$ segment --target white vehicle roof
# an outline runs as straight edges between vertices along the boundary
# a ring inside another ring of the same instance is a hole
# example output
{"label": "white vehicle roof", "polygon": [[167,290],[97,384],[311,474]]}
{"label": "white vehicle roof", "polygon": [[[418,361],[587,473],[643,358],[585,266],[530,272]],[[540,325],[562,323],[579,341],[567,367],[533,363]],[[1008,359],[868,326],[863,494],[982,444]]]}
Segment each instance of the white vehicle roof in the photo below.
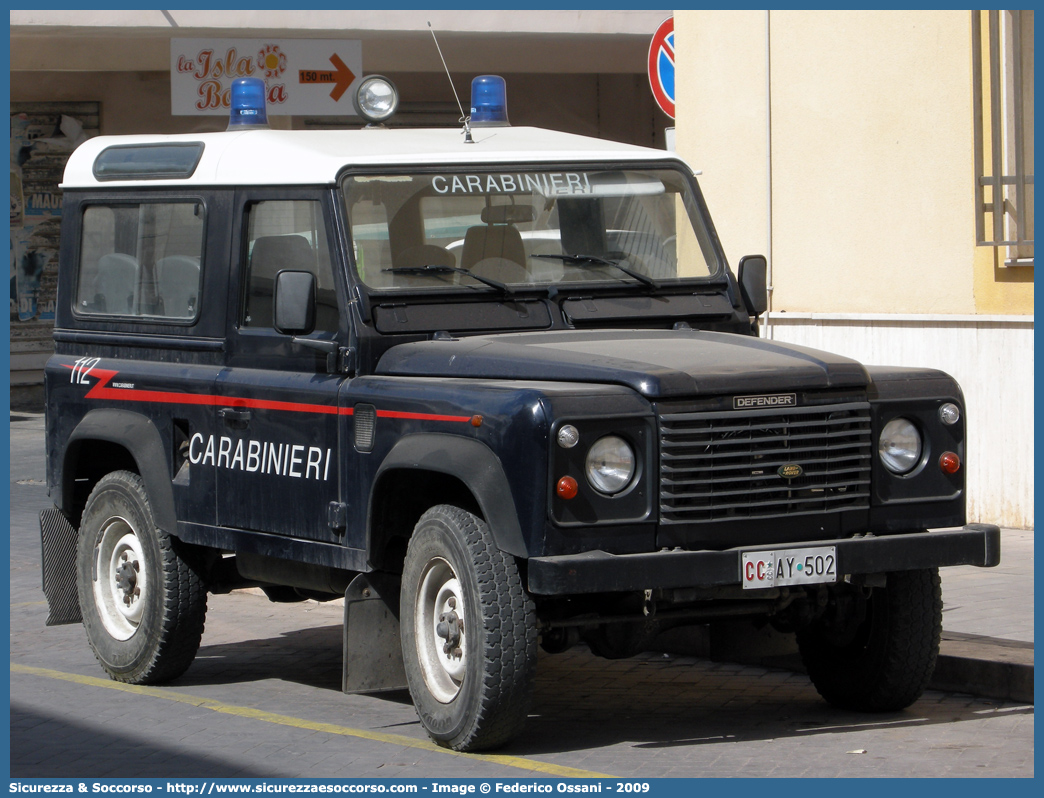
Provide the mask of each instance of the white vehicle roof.
{"label": "white vehicle roof", "polygon": [[[605,161],[645,162],[680,159],[671,152],[531,127],[473,127],[474,143],[465,143],[462,129],[369,129],[330,131],[247,130],[205,134],[106,136],[89,139],[70,156],[61,188],[185,185],[214,186],[335,184],[338,174],[347,166],[360,167],[418,165],[488,165],[500,163],[555,163]],[[180,144],[203,143],[203,153],[192,175],[186,178],[97,180],[93,168],[97,156],[111,146]]]}

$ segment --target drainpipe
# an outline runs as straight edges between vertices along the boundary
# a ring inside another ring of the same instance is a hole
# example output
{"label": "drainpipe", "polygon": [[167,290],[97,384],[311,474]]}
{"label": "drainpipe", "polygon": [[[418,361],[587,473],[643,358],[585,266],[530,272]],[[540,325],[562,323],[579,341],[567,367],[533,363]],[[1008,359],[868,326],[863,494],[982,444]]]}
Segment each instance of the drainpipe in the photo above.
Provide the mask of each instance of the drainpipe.
{"label": "drainpipe", "polygon": [[772,338],[771,318],[773,290],[773,240],[772,207],[773,174],[772,165],[772,114],[771,91],[771,40],[770,11],[766,10],[765,15],[765,23],[766,95],[766,138],[767,160],[766,180],[767,186],[767,250],[766,254],[767,266],[766,284],[767,283],[768,308],[765,315],[764,336],[767,340]]}

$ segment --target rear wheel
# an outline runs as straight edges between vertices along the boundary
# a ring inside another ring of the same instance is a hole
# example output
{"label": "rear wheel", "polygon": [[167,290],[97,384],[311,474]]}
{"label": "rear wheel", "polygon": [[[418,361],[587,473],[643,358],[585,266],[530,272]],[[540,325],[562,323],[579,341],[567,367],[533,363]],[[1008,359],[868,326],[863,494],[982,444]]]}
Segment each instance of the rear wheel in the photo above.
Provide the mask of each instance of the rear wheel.
{"label": "rear wheel", "polygon": [[117,471],[104,476],[92,491],[82,516],[77,547],[77,583],[81,612],[90,645],[104,670],[115,680],[136,684],[156,683],[176,678],[189,667],[199,647],[206,613],[206,588],[185,546],[157,527],[141,477],[131,472]]}
{"label": "rear wheel", "polygon": [[814,685],[823,698],[837,707],[862,711],[896,711],[907,707],[920,697],[932,676],[940,644],[942,621],[941,585],[938,568],[887,573],[885,588],[874,588],[867,600],[863,617],[848,624],[816,625],[798,633],[798,643],[803,662]]}
{"label": "rear wheel", "polygon": [[482,750],[504,744],[523,727],[527,714],[537,654],[537,637],[534,604],[525,591],[514,559],[496,548],[485,521],[459,508],[443,504],[426,511],[416,526],[406,554],[401,591],[401,633],[404,663],[409,688],[422,724],[436,743],[460,751]]}

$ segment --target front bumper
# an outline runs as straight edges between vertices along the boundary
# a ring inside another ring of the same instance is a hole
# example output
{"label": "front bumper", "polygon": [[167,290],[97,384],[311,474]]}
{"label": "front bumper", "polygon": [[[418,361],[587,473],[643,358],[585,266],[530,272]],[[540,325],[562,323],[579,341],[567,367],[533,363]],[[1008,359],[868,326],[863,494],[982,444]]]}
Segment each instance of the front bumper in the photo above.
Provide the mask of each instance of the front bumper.
{"label": "front bumper", "polygon": [[528,586],[531,593],[542,595],[563,595],[610,592],[623,592],[651,589],[737,585],[741,583],[741,558],[743,552],[833,546],[837,548],[838,574],[868,574],[959,565],[991,567],[1000,563],[1000,528],[990,524],[969,524],[959,530],[951,530],[788,543],[780,546],[748,546],[719,551],[668,551],[622,555],[593,551],[580,554],[531,558],[528,562]]}

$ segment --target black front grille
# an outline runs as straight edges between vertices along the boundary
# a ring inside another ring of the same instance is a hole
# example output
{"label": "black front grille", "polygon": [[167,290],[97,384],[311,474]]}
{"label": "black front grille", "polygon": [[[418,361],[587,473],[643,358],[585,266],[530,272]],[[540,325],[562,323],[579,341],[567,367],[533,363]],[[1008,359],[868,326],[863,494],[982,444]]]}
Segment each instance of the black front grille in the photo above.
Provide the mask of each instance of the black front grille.
{"label": "black front grille", "polygon": [[870,405],[864,402],[811,407],[729,412],[662,412],[660,416],[660,505],[661,523],[700,523],[865,509],[869,506],[871,455]]}

